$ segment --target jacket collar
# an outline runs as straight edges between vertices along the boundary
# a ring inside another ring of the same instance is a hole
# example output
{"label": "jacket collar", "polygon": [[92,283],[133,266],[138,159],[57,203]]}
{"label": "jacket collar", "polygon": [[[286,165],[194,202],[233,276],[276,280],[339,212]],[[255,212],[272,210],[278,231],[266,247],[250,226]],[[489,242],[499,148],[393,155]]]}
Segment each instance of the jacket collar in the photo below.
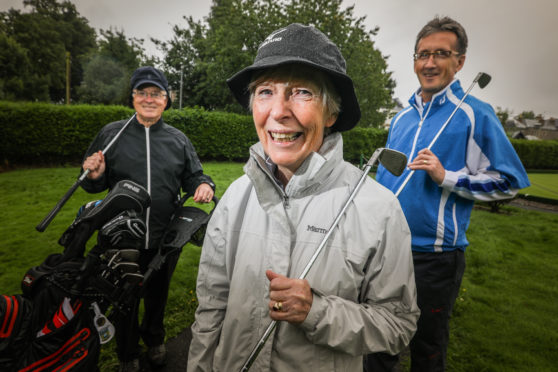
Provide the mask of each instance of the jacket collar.
{"label": "jacket collar", "polygon": [[459,95],[458,91],[462,91],[459,79],[455,79],[443,89],[439,92],[433,95],[432,100],[427,103],[422,104],[422,100],[420,96],[421,89],[420,88],[413,94],[409,100],[409,105],[416,107],[422,112],[421,108],[426,108],[429,104],[433,106],[432,108],[441,106],[446,103],[449,94],[455,95]]}
{"label": "jacket collar", "polygon": [[[149,127],[150,131],[157,130],[159,130],[163,125],[163,119],[161,115],[161,118],[154,124]],[[138,126],[142,129],[144,129],[146,127],[138,121],[136,116],[133,121],[132,123],[137,126]]]}
{"label": "jacket collar", "polygon": [[[284,190],[285,196],[293,197],[302,196],[315,192],[320,186],[324,185],[334,170],[343,160],[343,148],[342,137],[340,133],[335,132],[324,138],[324,141],[319,151],[310,154],[296,171]],[[259,196],[263,189],[271,188],[277,190],[282,188],[277,184],[266,163],[266,155],[263,150],[263,146],[259,142],[250,148],[251,157],[246,165],[244,169],[246,173],[252,181]]]}

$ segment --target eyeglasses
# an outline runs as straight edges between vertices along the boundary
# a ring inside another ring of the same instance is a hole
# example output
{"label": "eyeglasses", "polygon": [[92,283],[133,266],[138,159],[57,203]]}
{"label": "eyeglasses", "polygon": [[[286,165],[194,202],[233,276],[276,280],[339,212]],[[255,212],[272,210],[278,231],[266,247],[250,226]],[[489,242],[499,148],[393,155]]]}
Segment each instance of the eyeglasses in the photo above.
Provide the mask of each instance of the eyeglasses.
{"label": "eyeglasses", "polygon": [[148,92],[141,90],[133,90],[133,95],[141,99],[145,99],[149,97],[155,100],[161,100],[168,96],[166,95],[168,94],[161,92]]}
{"label": "eyeglasses", "polygon": [[448,58],[453,55],[459,56],[461,54],[460,53],[448,50],[437,50],[432,52],[426,51],[424,51],[419,53],[415,53],[414,52],[413,57],[416,62],[417,60],[424,61],[428,60],[431,56],[433,56],[435,60],[443,60]]}

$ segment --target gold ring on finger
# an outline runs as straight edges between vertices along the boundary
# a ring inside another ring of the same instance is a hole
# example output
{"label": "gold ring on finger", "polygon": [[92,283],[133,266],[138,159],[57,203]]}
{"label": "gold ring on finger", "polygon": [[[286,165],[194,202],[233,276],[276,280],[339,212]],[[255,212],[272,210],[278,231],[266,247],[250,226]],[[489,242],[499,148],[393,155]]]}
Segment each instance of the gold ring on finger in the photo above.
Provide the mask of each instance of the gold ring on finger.
{"label": "gold ring on finger", "polygon": [[276,302],[275,302],[273,306],[273,310],[276,311],[281,311],[282,309],[283,303],[280,301]]}

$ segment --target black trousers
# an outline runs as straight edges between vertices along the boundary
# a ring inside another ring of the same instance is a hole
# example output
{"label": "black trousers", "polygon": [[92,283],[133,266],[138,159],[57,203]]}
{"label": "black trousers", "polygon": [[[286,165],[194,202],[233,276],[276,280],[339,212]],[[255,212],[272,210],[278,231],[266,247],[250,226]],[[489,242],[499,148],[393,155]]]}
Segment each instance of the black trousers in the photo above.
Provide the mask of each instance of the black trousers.
{"label": "black trousers", "polygon": [[[454,251],[437,253],[413,252],[413,256],[417,294],[417,300],[421,313],[417,325],[417,331],[410,344],[411,360],[411,372],[436,371],[445,371],[447,347],[449,342],[449,322],[454,304],[458,294],[465,268],[465,257],[463,251],[456,250]],[[364,372],[392,371],[397,363],[398,357],[383,353],[376,353],[365,356],[364,361]]]}
{"label": "black trousers", "polygon": [[[165,333],[163,321],[170,283],[173,273],[176,267],[180,252],[175,252],[167,257],[160,270],[156,271],[146,283],[143,296],[144,304],[144,314],[140,327],[138,319],[138,315],[140,299],[136,299],[131,312],[123,316],[118,317],[115,323],[116,332],[115,337],[117,345],[117,354],[120,361],[130,361],[139,357],[140,352],[139,343],[140,335],[146,346],[150,347],[160,345],[164,343]],[[145,272],[149,263],[156,253],[156,249],[141,252],[140,259],[140,269]]]}

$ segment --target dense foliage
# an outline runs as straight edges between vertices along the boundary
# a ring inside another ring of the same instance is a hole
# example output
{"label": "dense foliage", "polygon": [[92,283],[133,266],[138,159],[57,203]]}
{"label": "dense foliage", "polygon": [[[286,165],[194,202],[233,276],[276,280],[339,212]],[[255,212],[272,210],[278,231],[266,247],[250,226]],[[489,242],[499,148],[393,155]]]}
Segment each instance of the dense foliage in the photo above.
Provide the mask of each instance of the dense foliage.
{"label": "dense foliage", "polygon": [[66,59],[69,52],[71,63],[70,83],[73,96],[83,77],[82,59],[95,47],[95,30],[88,25],[88,21],[77,12],[75,5],[68,1],[59,3],[55,0],[23,0],[25,7],[30,9],[29,13],[13,9],[0,13],[0,60],[2,64],[0,71],[0,99],[61,102],[65,99],[66,85]]}
{"label": "dense foliage", "polygon": [[526,169],[551,169],[555,170],[558,169],[558,141],[533,141],[516,139],[512,139],[511,141],[523,164]]}
{"label": "dense foliage", "polygon": [[363,115],[359,125],[364,126],[378,126],[385,121],[385,109],[393,107],[392,95],[395,84],[387,67],[384,56],[375,48],[373,38],[379,29],[367,30],[364,25],[364,17],[356,17],[353,13],[353,7],[342,8],[342,0],[318,0],[314,1],[298,0],[279,2],[272,0],[214,0],[210,13],[203,21],[196,21],[191,17],[185,17],[186,26],[177,25],[173,27],[174,37],[169,41],[156,41],[165,56],[163,62],[164,68],[173,87],[179,87],[181,71],[183,75],[183,106],[200,106],[210,109],[241,112],[241,108],[233,98],[226,84],[226,80],[238,71],[252,63],[260,43],[273,31],[294,22],[313,25],[326,34],[341,50],[347,62],[347,72],[354,82]]}
{"label": "dense foliage", "polygon": [[142,65],[151,64],[142,47],[143,39],[127,38],[121,30],[108,30],[100,30],[101,35],[98,41],[98,48],[88,55],[84,64],[84,73],[83,80],[78,90],[79,102],[93,104],[126,104],[129,97],[129,82],[133,71]]}
{"label": "dense foliage", "polygon": [[66,69],[68,60],[70,68],[70,102],[75,103],[108,104],[122,104],[127,101],[129,80],[132,73],[137,67],[155,63],[154,58],[146,55],[143,46],[143,39],[127,38],[122,30],[100,30],[98,40],[95,30],[88,25],[88,21],[77,12],[75,5],[68,1],[48,0],[23,0],[25,11],[13,9],[0,13],[0,95],[1,100],[21,101],[60,102],[66,100]]}

